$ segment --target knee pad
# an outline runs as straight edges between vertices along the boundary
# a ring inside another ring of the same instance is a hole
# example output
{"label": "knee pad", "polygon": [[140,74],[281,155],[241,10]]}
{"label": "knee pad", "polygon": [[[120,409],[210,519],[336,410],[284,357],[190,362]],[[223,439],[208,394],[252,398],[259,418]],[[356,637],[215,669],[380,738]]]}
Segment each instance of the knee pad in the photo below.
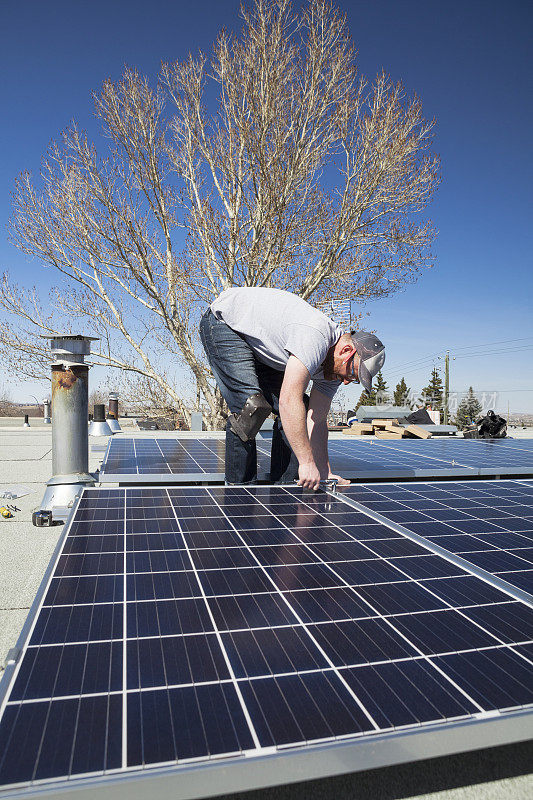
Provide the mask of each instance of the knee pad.
{"label": "knee pad", "polygon": [[269,404],[261,393],[256,393],[247,399],[241,411],[237,414],[231,414],[228,419],[232,430],[244,443],[255,438],[263,423],[272,411],[272,406]]}

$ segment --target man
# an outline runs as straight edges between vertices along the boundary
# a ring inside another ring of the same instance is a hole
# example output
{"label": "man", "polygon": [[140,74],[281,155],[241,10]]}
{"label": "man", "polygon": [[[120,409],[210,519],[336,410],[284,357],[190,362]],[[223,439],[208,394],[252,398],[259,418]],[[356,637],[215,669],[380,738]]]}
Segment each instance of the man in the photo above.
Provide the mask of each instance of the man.
{"label": "man", "polygon": [[476,423],[479,427],[479,437],[487,439],[496,438],[505,438],[507,434],[507,421],[502,417],[496,414],[493,410],[489,410],[486,415]]}
{"label": "man", "polygon": [[[371,391],[372,379],[382,367],[385,360],[385,347],[375,335],[366,332],[346,333],[325,315],[294,294],[276,289],[252,287],[235,287],[225,291],[213,302],[200,322],[200,336],[214,376],[231,413],[226,426],[226,482],[230,484],[255,483],[257,475],[257,457],[255,437],[262,424],[272,411],[276,414],[272,441],[271,480],[276,483],[291,483],[295,478],[302,487],[317,490],[320,481],[331,477],[327,446],[328,435],[327,418],[332,398],[341,383],[360,382],[367,391]],[[312,384],[310,396],[304,394],[310,380]]]}

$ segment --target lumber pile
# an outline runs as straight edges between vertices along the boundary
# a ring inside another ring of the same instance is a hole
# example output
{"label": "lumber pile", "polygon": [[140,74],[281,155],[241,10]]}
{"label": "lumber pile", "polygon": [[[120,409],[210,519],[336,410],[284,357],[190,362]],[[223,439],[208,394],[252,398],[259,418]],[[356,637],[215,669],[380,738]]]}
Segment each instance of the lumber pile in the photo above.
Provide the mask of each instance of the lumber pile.
{"label": "lumber pile", "polygon": [[405,429],[407,433],[412,435],[413,437],[425,439],[431,438],[432,434],[428,431],[416,425],[408,425]]}
{"label": "lumber pile", "polygon": [[343,434],[358,436],[356,435],[374,434],[374,430],[373,425],[369,423],[357,423],[357,422],[348,427],[343,428]]}
{"label": "lumber pile", "polygon": [[377,438],[384,439],[418,438],[425,439],[431,438],[431,433],[416,425],[410,425],[404,426],[399,423],[398,419],[373,419],[371,423],[354,423],[349,427],[343,428],[343,434],[354,436],[373,435]]}
{"label": "lumber pile", "polygon": [[395,440],[403,438],[403,429],[400,430],[402,431],[398,432],[387,430],[376,430],[375,437],[381,439],[388,439]]}
{"label": "lumber pile", "polygon": [[379,429],[383,430],[387,429],[391,426],[398,426],[398,419],[373,419],[371,424],[375,429]]}

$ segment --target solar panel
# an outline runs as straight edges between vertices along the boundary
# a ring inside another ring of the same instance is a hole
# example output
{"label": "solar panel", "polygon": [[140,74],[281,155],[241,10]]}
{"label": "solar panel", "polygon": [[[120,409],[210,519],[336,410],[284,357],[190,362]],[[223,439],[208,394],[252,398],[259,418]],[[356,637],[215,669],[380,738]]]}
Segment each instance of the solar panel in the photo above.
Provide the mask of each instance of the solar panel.
{"label": "solar panel", "polygon": [[[205,483],[224,481],[224,469],[225,445],[223,440],[203,438],[197,439],[155,437],[149,439],[145,438],[111,439],[100,470],[100,482],[144,483],[163,482],[170,483],[200,481]],[[357,479],[431,477],[438,475],[442,477],[467,477],[476,474],[471,468],[414,452],[399,452],[372,442],[349,442],[333,440],[328,444],[333,468],[346,476]],[[267,479],[270,468],[270,442],[266,440],[257,442],[258,458],[258,473],[261,480]]]}
{"label": "solar panel", "polygon": [[391,443],[383,440],[360,438],[362,439],[346,438],[342,440],[329,440],[328,448],[332,469],[347,478],[360,480],[438,477],[474,477],[478,472],[466,463],[454,459],[440,448],[435,448],[427,442],[410,442],[406,439]]}
{"label": "solar panel", "polygon": [[[138,437],[128,438],[113,438],[109,440],[100,471],[100,482],[127,483],[187,483],[198,481],[205,483],[224,481],[225,445],[224,439],[204,438],[187,438],[178,436],[174,438],[163,437],[145,438]],[[269,454],[258,449],[258,465],[261,478],[269,469]]]}
{"label": "solar panel", "polygon": [[[508,445],[499,440],[495,441],[453,439],[420,441],[412,440],[387,441],[348,438],[341,440],[330,439],[329,452],[333,470],[348,478],[359,480],[421,478],[454,478],[499,475],[533,475],[533,448],[528,446]],[[223,440],[210,438],[192,439],[178,436],[171,438],[164,437],[144,438],[110,438],[100,472],[100,482],[105,483],[159,483],[222,482],[224,478],[225,445]],[[267,480],[270,467],[270,440],[257,440],[259,480]]]}
{"label": "solar panel", "polygon": [[533,474],[533,448],[529,446],[526,440],[520,440],[520,445],[514,445],[506,444],[507,440],[474,440],[458,438],[436,438],[428,440],[414,440],[404,439],[397,441],[380,441],[379,446],[398,453],[407,453],[421,457],[432,457],[456,465],[461,465],[475,471],[479,476],[508,475],[528,475]]}
{"label": "solar panel", "polygon": [[39,789],[43,794],[85,786],[96,787],[129,779],[128,797],[145,797],[150,786],[137,778],[149,774],[177,798],[197,797],[343,772],[529,738],[533,729],[532,641],[533,609],[504,591],[329,494],[308,494],[297,488],[262,487],[86,489],[69,523],[2,684],[0,731],[0,783],[5,787]]}
{"label": "solar panel", "polygon": [[[487,440],[491,443],[497,444],[501,446],[510,447],[516,450],[525,450],[529,452],[533,452],[533,439],[517,438],[507,437],[503,439]],[[475,442],[480,440],[469,440]]]}
{"label": "solar panel", "polygon": [[376,484],[364,486],[351,486],[342,491],[345,496],[362,504],[370,512],[390,521],[438,546],[456,554],[474,566],[484,570],[533,595],[533,481],[501,481],[392,484]]}

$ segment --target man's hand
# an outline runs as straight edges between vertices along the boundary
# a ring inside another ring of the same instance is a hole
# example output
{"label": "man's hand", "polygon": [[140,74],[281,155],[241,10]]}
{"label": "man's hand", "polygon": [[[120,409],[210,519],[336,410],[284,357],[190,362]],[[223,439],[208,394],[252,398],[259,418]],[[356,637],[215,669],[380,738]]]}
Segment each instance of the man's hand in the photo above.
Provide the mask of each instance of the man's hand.
{"label": "man's hand", "polygon": [[311,489],[315,491],[319,490],[321,477],[318,469],[314,462],[304,463],[299,465],[299,477],[298,484],[307,489]]}
{"label": "man's hand", "polygon": [[351,481],[338,475],[329,473],[331,474],[328,475],[328,479],[335,480],[337,481],[337,485],[340,486],[347,486],[351,484]]}

